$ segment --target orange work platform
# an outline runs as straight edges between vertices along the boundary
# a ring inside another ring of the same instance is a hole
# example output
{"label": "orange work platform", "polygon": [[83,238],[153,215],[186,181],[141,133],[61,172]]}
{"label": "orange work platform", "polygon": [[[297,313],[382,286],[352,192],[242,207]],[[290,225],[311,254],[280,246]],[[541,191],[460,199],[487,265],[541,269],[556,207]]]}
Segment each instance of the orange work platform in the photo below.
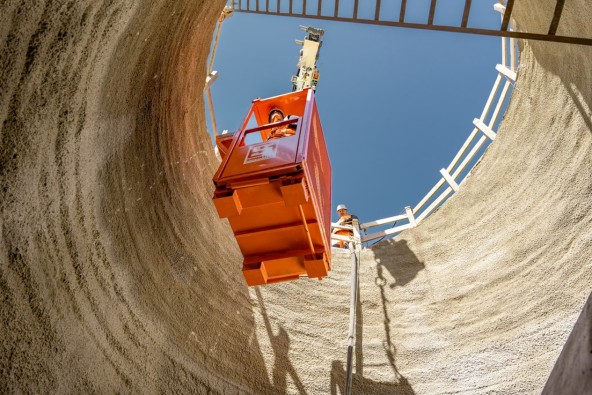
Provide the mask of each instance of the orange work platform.
{"label": "orange work platform", "polygon": [[330,271],[331,177],[331,168],[313,91],[307,89],[275,97],[255,100],[239,131],[230,135],[222,135],[217,138],[217,145],[222,157],[222,162],[213,179],[215,185],[214,202],[220,217],[228,219],[244,258],[242,271],[249,286],[297,279],[303,276],[322,279]]}

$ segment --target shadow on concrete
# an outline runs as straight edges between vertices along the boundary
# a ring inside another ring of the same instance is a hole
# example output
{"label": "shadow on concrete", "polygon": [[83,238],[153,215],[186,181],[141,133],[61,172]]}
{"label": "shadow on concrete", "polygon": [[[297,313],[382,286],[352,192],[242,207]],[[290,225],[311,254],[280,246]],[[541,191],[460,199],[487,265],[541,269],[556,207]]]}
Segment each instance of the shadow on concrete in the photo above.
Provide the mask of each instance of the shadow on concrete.
{"label": "shadow on concrete", "polygon": [[388,272],[394,281],[387,285],[392,289],[405,286],[415,278],[419,272],[425,268],[425,266],[408,246],[406,240],[389,240],[372,249],[377,263],[376,271],[377,269],[376,283],[381,287],[386,286],[388,281],[384,276],[384,271]]}
{"label": "shadow on concrete", "polygon": [[265,309],[263,300],[260,289],[256,288],[255,290],[258,302],[261,307],[261,313],[264,320],[265,326],[274,355],[273,380],[272,387],[278,393],[287,393],[287,377],[290,376],[297,389],[299,394],[306,394],[304,386],[298,376],[294,367],[290,361],[288,353],[289,353],[290,338],[286,330],[282,327],[278,325],[279,329],[277,334],[273,333],[270,321]]}
{"label": "shadow on concrete", "polygon": [[[355,394],[392,395],[414,395],[415,393],[408,382],[404,377],[400,376],[397,383],[389,383],[379,382],[368,379],[357,373],[353,373],[351,393]],[[343,362],[335,359],[332,363],[330,382],[330,395],[345,394],[345,368]]]}
{"label": "shadow on concrete", "polygon": [[557,360],[542,392],[542,395],[547,395],[563,393],[576,394],[592,393],[592,293],[591,293],[565,344],[563,349]]}
{"label": "shadow on concrete", "polygon": [[592,133],[592,119],[588,113],[590,107],[585,106],[585,103],[579,96],[571,85],[566,85],[566,88],[575,105],[582,117],[582,118],[586,125],[589,132]]}
{"label": "shadow on concrete", "polygon": [[592,48],[584,46],[563,44],[559,43],[548,43],[532,41],[529,44],[537,61],[544,69],[560,78],[579,114],[586,125],[588,132],[592,133],[592,89],[590,89],[590,78],[584,73],[579,73],[572,71],[583,65],[589,65],[592,58]]}
{"label": "shadow on concrete", "polygon": [[[356,327],[355,372],[352,378],[352,393],[387,394],[411,395],[415,393],[409,382],[399,371],[396,365],[396,348],[391,339],[389,307],[390,302],[387,298],[387,293],[398,286],[403,287],[410,283],[425,266],[409,248],[406,240],[395,241],[390,240],[372,248],[377,263],[375,283],[380,289],[385,337],[383,347],[388,361],[396,377],[396,381],[387,383],[374,381],[363,377],[363,316],[361,300],[358,287],[358,298],[356,320]],[[345,371],[344,362],[335,359],[332,363],[330,388],[332,395],[345,394]],[[391,284],[387,279],[386,272],[392,277]]]}
{"label": "shadow on concrete", "polygon": [[[406,240],[389,240],[372,249],[373,250],[376,262],[376,271],[375,284],[379,287],[381,299],[385,337],[383,344],[384,351],[398,381],[396,387],[396,392],[390,393],[405,394],[415,394],[407,380],[399,371],[396,365],[396,348],[393,343],[390,324],[391,320],[388,307],[391,301],[387,297],[388,291],[398,287],[403,287],[410,283],[425,266],[417,257],[413,251],[409,248]],[[389,273],[392,279],[390,285],[384,273]]]}

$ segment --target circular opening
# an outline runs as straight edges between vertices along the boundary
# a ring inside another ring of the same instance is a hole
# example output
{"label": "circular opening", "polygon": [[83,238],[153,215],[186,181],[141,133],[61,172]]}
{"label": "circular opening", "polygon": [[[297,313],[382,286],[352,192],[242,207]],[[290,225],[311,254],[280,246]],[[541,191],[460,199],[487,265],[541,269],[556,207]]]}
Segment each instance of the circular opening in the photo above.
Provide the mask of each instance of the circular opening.
{"label": "circular opening", "polygon": [[[317,91],[318,105],[333,169],[333,205],[344,202],[365,222],[404,213],[404,206],[415,207],[442,177],[440,170],[448,166],[473,129],[473,119],[480,117],[497,75],[495,65],[501,62],[501,39],[497,37],[471,35],[338,22],[247,14],[237,14],[223,25],[215,63],[221,78],[212,86],[219,129],[237,129],[253,99],[287,93],[291,88],[290,77],[295,73],[299,49],[293,39],[302,39],[298,24],[324,28],[323,44],[317,64],[321,75]],[[491,4],[474,5],[470,21],[477,26],[499,26],[500,15]],[[435,23],[451,24],[462,15],[462,10],[452,7],[437,15]],[[408,13],[411,22],[420,17],[422,10],[416,7]]]}

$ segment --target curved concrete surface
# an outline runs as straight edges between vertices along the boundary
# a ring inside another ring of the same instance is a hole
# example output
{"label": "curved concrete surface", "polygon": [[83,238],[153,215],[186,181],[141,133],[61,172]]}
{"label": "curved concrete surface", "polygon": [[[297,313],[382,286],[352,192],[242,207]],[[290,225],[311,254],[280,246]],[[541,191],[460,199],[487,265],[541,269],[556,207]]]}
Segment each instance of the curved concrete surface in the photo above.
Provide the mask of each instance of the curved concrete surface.
{"label": "curved concrete surface", "polygon": [[[215,162],[204,123],[201,90],[211,33],[224,1],[56,1],[20,2],[3,2],[0,19],[1,216],[0,271],[0,392],[331,393],[343,391],[349,288],[349,255],[335,250],[334,271],[323,281],[305,281],[247,289],[240,274],[241,259],[227,224],[218,220],[210,199]],[[497,139],[458,194],[419,227],[362,253],[355,393],[439,394],[536,393],[562,388],[576,393],[590,382],[590,353],[589,311],[573,327],[592,288],[592,104],[592,48],[533,42],[524,46],[518,82]],[[555,1],[517,1],[514,14],[523,29],[542,32],[549,23]],[[583,0],[567,2],[559,30],[592,37]]]}

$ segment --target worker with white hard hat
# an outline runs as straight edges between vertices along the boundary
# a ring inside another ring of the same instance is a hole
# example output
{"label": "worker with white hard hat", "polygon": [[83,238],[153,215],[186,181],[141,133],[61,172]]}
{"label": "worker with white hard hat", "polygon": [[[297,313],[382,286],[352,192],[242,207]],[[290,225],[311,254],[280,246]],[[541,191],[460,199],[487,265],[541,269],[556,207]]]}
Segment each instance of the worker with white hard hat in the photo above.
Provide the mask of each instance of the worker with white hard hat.
{"label": "worker with white hard hat", "polygon": [[[339,204],[336,209],[340,217],[337,222],[338,225],[347,226],[352,226],[352,219],[357,219],[357,216],[348,213],[347,207],[343,204]],[[332,233],[339,235],[346,236],[353,236],[353,230],[346,229],[342,229],[334,228]],[[339,240],[333,244],[334,247],[347,248],[349,247],[349,243],[345,241]]]}

